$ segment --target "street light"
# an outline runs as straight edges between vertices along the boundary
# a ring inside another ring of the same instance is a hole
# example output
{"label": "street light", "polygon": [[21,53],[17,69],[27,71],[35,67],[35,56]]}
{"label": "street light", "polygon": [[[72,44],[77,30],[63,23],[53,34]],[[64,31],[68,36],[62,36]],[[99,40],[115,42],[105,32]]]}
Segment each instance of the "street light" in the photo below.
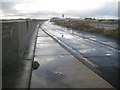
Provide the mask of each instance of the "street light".
{"label": "street light", "polygon": [[62,14],[63,19],[64,18],[64,14]]}
{"label": "street light", "polygon": [[[63,25],[65,26],[64,18],[64,14],[62,14],[63,20]],[[62,38],[64,36],[62,33]],[[65,31],[65,30],[64,29],[64,31]]]}

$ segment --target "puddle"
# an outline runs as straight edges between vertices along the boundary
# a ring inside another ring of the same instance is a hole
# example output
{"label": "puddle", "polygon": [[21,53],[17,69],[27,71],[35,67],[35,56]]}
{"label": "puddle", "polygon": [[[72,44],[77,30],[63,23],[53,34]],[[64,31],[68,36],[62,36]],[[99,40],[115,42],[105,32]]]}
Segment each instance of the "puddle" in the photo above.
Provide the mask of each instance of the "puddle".
{"label": "puddle", "polygon": [[113,54],[107,53],[106,56],[111,56]]}

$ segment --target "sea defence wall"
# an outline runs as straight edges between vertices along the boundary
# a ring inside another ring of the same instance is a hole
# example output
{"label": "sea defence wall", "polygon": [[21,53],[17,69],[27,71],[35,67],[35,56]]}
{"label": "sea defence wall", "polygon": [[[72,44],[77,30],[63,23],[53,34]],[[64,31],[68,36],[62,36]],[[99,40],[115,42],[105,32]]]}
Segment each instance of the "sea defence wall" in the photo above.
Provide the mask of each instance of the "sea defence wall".
{"label": "sea defence wall", "polygon": [[29,43],[31,37],[34,32],[37,25],[42,23],[44,21],[40,20],[12,20],[10,21],[2,21],[2,67],[4,67],[10,64],[11,63],[13,63],[20,58],[21,58],[25,50]]}

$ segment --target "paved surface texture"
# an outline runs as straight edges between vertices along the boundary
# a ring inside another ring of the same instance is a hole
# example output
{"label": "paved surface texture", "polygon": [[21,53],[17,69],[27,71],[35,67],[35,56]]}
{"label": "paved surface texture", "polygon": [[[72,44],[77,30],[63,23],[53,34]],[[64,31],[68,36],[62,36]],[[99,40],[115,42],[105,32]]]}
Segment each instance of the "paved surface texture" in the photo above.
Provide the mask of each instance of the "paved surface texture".
{"label": "paved surface texture", "polygon": [[56,42],[49,36],[46,34],[41,30],[39,30],[38,35],[36,47],[34,61],[38,61],[40,65],[40,67],[36,70],[33,71],[31,79],[31,88],[113,88],[109,83],[104,80],[99,76],[88,68],[83,64],[75,58],[67,51]]}
{"label": "paved surface texture", "polygon": [[97,69],[97,73],[96,71],[94,71],[98,74],[103,78],[114,86],[114,87],[119,88],[119,73],[118,73],[120,69],[119,65],[118,56],[120,52],[119,48],[118,41],[114,39],[100,35],[93,34],[85,32],[83,32],[66,28],[52,24],[51,22],[47,21],[41,27],[43,30],[47,32],[54,37],[55,37],[62,42],[72,48],[71,51],[74,51],[81,55],[81,56],[86,59],[84,61],[86,62],[87,59],[87,61],[93,68]]}

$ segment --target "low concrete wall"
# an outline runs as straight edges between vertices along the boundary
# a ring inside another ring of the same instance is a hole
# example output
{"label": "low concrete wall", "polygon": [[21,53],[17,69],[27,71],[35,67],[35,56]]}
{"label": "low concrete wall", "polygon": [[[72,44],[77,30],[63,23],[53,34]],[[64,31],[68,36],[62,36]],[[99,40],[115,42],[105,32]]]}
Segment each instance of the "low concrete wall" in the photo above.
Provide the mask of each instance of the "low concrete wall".
{"label": "low concrete wall", "polygon": [[10,21],[3,21],[2,24],[2,67],[4,67],[14,62],[20,58],[21,58],[22,54],[24,53],[25,49],[29,43],[31,36],[33,33],[37,24],[42,23],[42,21],[38,20],[19,20],[13,21],[14,20]]}

